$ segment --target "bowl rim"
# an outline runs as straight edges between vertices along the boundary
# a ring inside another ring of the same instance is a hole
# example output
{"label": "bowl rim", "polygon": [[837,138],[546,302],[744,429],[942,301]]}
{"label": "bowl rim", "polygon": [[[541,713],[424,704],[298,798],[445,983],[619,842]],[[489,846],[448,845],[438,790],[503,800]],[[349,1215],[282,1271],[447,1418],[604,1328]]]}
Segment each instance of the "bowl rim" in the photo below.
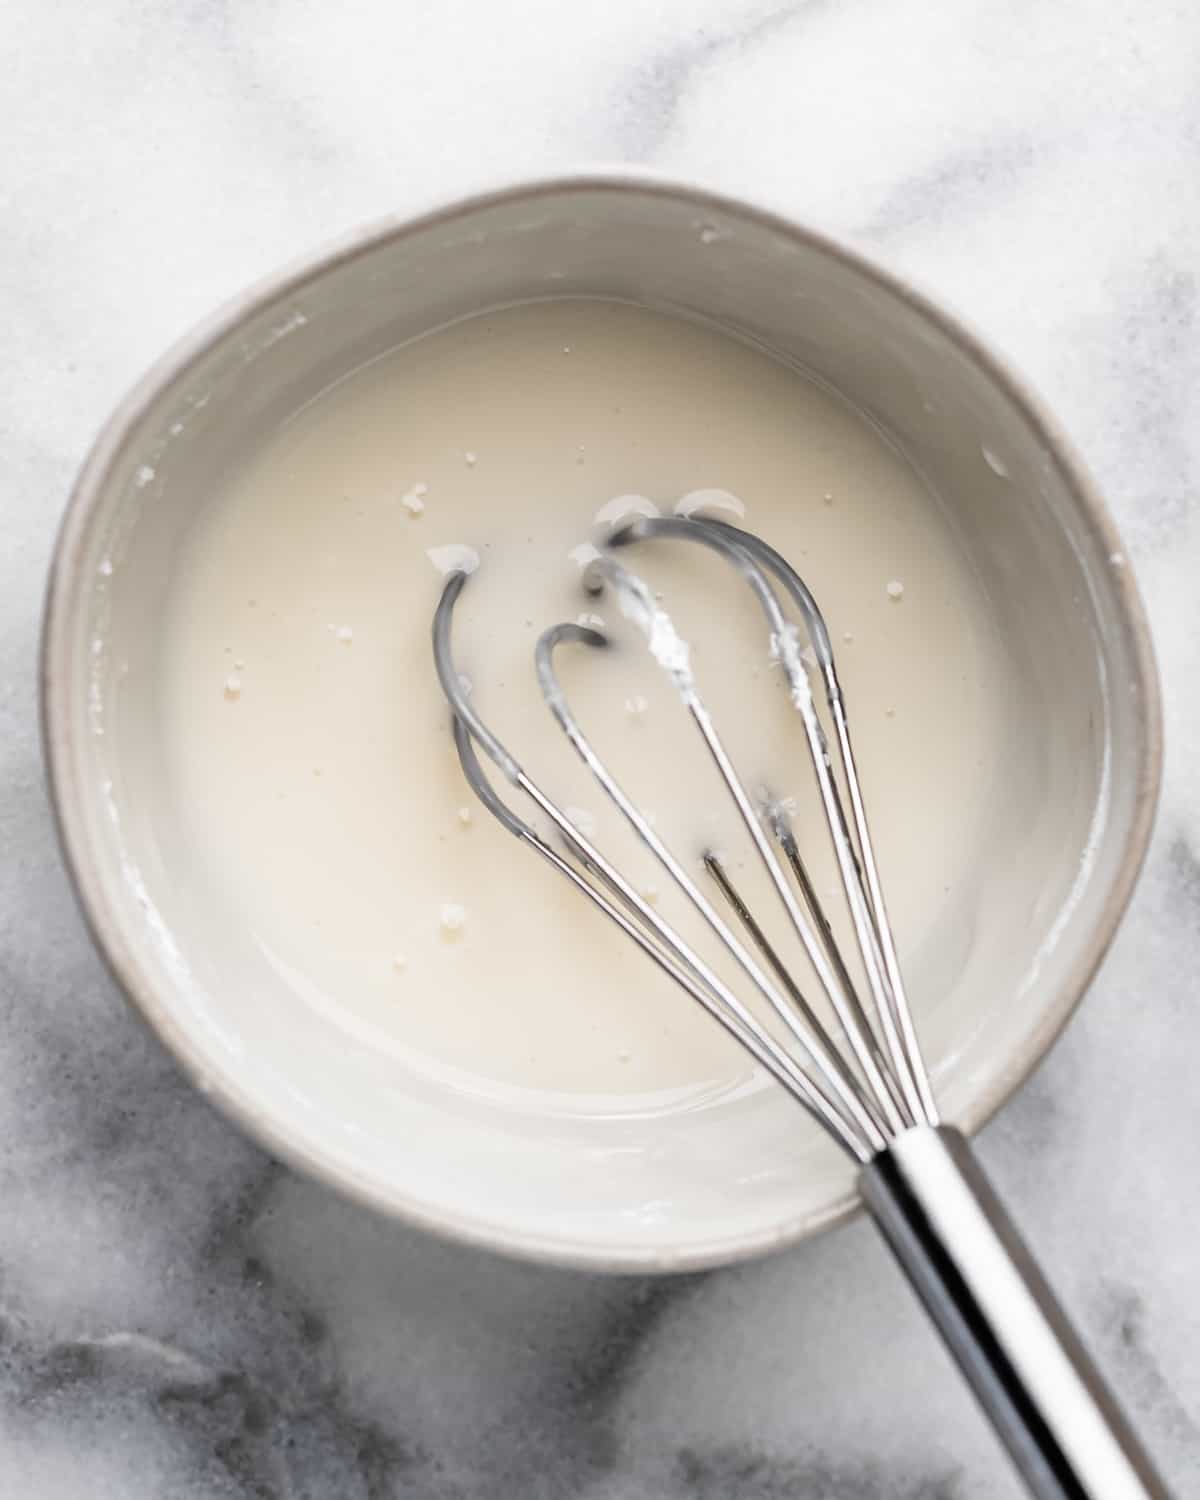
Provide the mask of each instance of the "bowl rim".
{"label": "bowl rim", "polygon": [[[1038,396],[957,314],[872,258],[764,202],[732,195],[646,168],[620,165],[521,177],[429,205],[416,213],[376,218],[248,285],[171,345],[133,386],[100,430],[72,486],[52,553],[43,609],[39,667],[41,737],[52,811],[67,871],[93,943],[120,988],[194,1084],[255,1141],[292,1167],[368,1207],[457,1242],[537,1262],[596,1272],[692,1271],[731,1264],[791,1245],[855,1214],[860,1203],[852,1189],[824,1207],[765,1230],[736,1232],[675,1248],[613,1246],[508,1228],[493,1219],[439,1209],[381,1184],[293,1139],[250,1089],[212,1069],[145,966],[110,897],[90,839],[86,810],[94,791],[77,776],[69,692],[75,621],[85,596],[82,559],[99,498],[138,424],[162,391],[253,315],[375,248],[477,212],[568,193],[633,192],[748,221],[841,263],[933,325],[996,385],[1036,433],[1083,520],[1106,555],[1124,550],[1103,498],[1071,442]],[[1076,963],[1051,995],[1025,1043],[956,1121],[969,1134],[984,1125],[1042,1061],[1078,1005],[1107,951],[1132,895],[1151,837],[1162,776],[1163,736],[1160,683],[1145,608],[1131,568],[1123,567],[1110,577],[1141,708],[1133,815],[1098,917]]]}

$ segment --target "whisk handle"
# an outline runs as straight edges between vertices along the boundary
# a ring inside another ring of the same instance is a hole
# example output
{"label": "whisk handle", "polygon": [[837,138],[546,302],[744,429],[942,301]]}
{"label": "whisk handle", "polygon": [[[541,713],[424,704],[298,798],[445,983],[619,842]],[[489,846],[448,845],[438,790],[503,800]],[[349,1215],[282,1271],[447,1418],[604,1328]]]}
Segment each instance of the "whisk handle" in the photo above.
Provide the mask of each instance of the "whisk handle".
{"label": "whisk handle", "polygon": [[902,1133],[863,1170],[859,1185],[866,1204],[1033,1496],[1047,1500],[1167,1500],[1167,1492],[960,1133],[950,1127],[919,1126]]}

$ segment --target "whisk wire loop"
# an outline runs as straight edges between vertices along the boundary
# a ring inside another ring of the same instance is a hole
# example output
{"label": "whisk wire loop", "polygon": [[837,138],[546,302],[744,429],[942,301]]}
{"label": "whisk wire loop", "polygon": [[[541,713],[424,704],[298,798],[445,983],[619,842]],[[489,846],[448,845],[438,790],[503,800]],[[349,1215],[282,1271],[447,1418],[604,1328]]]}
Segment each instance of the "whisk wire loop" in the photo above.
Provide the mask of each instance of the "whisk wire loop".
{"label": "whisk wire loop", "polygon": [[[550,864],[731,1034],[816,1120],[850,1156],[865,1165],[885,1142],[879,1128],[868,1112],[848,1107],[831,1097],[664,918],[638,892],[572,822],[566,813],[532,780],[475,709],[454,662],[451,642],[453,611],[467,577],[458,572],[447,579],[434,619],[433,640],[436,669],[453,714],[453,738],[466,779],[481,803],[503,827]],[[549,818],[582,869],[563,856],[500,798],[482,768],[476,746]],[[575,625],[555,627],[549,635],[600,647],[606,639],[597,632]]]}
{"label": "whisk wire loop", "polygon": [[[783,667],[792,704],[800,715],[872,1003],[864,1006],[805,867],[787,812],[781,805],[758,806],[738,772],[693,676],[690,648],[649,586],[608,551],[591,562],[583,580],[591,593],[611,587],[623,612],[641,630],[651,655],[671,680],[735,806],[786,917],[836,1018],[843,1042],[839,1043],[807,1001],[783,957],[741,896],[719,856],[709,850],[704,866],[764,963],[741,940],[600,757],[572,711],[555,667],[555,652],[565,646],[606,647],[607,636],[582,624],[557,624],[540,636],[534,663],[544,700],[572,748],[786,1031],[786,1046],[532,779],[482,718],[455,666],[451,646],[452,614],[467,580],[463,572],[448,577],[434,620],[434,656],[441,685],[453,711],[455,744],[469,783],[489,812],[565,877],[765,1066],[854,1157],[864,1161],[911,1125],[937,1118],[907,1007],[879,885],[827,627],[807,586],[780,556],[751,534],[723,523],[681,518],[639,518],[608,538],[611,550],[655,539],[698,541],[733,565],[754,593],[766,619],[773,653]],[[781,586],[798,613],[825,686],[852,814],[847,820],[823,725],[816,710],[802,652],[801,627],[788,618],[768,574]],[[553,824],[567,852],[561,853],[501,799],[482,769],[477,749]]]}

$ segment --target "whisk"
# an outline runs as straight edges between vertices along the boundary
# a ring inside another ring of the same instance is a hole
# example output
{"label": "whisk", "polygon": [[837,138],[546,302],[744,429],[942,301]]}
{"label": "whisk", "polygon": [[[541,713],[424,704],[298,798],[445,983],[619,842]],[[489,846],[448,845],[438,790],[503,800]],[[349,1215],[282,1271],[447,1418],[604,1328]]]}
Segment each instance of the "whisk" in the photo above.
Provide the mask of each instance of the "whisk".
{"label": "whisk", "polygon": [[[726,861],[713,850],[702,859],[712,897],[622,788],[574,717],[554,665],[560,647],[606,648],[607,636],[585,624],[563,623],[544,631],[535,648],[535,668],[546,704],[574,750],[721,945],[741,977],[735,990],[537,784],[486,724],[453,661],[452,613],[469,575],[456,571],[446,581],[432,627],[436,669],[453,713],[453,736],[465,775],[476,796],[504,827],[548,862],[737,1041],[857,1164],[861,1197],[988,1416],[1030,1491],[1039,1500],[1142,1500],[1167,1493],[958,1131],[941,1122],[911,1015],[884,900],[829,632],[810,589],[782,556],[758,537],[720,520],[695,517],[639,517],[616,531],[584,572],[584,586],[592,595],[610,589],[677,691],[736,807],[790,927],[837,1023],[825,1022],[804,995],[768,932],[740,894]],[[761,606],[771,649],[802,727],[853,931],[860,981],[856,984],[802,855],[786,803],[757,800],[747,791],[699,690],[689,649],[653,590],[614,555],[638,543],[705,546],[730,564]],[[559,847],[503,801],[482,768],[481,751],[557,830]],[[814,697],[815,683],[824,697],[830,736]],[[777,1025],[759,1018],[764,1003]]]}

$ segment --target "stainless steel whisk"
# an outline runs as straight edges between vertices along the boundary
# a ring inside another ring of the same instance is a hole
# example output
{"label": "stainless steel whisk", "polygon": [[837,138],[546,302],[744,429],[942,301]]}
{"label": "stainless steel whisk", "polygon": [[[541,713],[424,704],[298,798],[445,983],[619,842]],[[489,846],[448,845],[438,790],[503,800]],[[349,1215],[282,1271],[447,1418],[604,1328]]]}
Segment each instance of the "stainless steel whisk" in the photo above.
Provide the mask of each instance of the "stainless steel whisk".
{"label": "stainless steel whisk", "polygon": [[[484,722],[455,666],[451,646],[452,613],[469,575],[456,571],[446,582],[433,625],[435,668],[452,709],[455,744],[471,788],[502,825],[552,865],[737,1040],[858,1164],[860,1195],[1037,1500],[1139,1500],[1167,1493],[958,1131],[941,1123],[911,1015],[884,901],[829,632],[809,588],[784,558],[759,538],[719,520],[638,517],[614,533],[585,573],[585,586],[593,595],[611,587],[625,615],[642,631],[653,658],[672,680],[738,810],[785,915],[838,1022],[833,1030],[816,1013],[715,851],[702,861],[717,895],[745,933],[743,939],[622,789],[576,721],[554,668],[559,646],[607,647],[607,636],[583,624],[560,624],[544,632],[535,649],[536,672],[546,703],[575,751],[704,921],[781,1026],[786,1044],[535,783]],[[612,554],[634,544],[661,541],[701,544],[726,559],[755,594],[805,738],[853,929],[867,999],[859,993],[807,871],[784,803],[761,806],[742,783],[696,684],[688,646],[650,588]],[[564,847],[555,847],[502,800],[482,769],[476,747],[554,824]],[[826,735],[809,672],[822,689],[833,739]]]}

